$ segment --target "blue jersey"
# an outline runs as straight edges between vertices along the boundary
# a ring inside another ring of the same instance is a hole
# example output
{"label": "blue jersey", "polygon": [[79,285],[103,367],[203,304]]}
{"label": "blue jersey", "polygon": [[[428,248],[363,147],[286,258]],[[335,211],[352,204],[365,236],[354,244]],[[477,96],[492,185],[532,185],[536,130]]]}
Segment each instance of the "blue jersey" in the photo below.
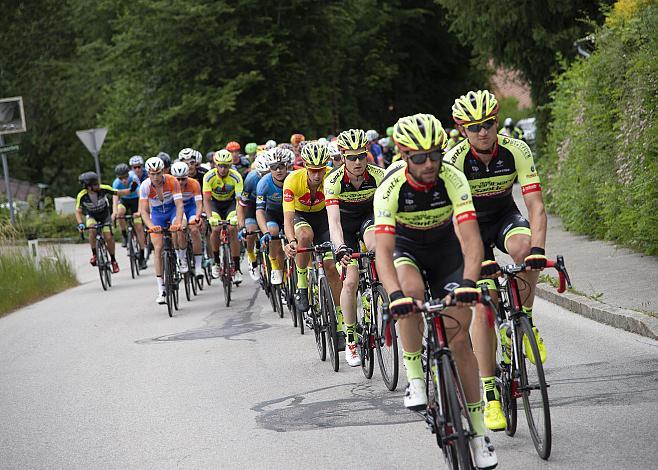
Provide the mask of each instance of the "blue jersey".
{"label": "blue jersey", "polygon": [[147,171],[143,170],[142,172],[142,176],[141,178],[137,176],[135,172],[132,170],[130,170],[129,175],[132,178],[136,178],[139,183],[141,183],[144,181],[148,178],[148,175]]}
{"label": "blue jersey", "polygon": [[245,205],[252,205],[256,203],[257,193],[257,189],[259,182],[261,178],[260,174],[255,170],[249,172],[246,177],[244,181],[243,191],[241,195],[241,202]]}
{"label": "blue jersey", "polygon": [[128,180],[126,184],[123,184],[117,177],[113,182],[112,187],[117,190],[128,189],[133,181],[135,181],[139,184],[135,190],[124,196],[121,196],[121,199],[135,199],[139,197],[139,186],[140,180],[133,174],[129,174]]}
{"label": "blue jersey", "polygon": [[256,206],[257,210],[265,210],[279,213],[283,213],[282,203],[283,201],[283,187],[277,186],[273,180],[271,173],[261,178],[257,187],[257,193]]}
{"label": "blue jersey", "polygon": [[373,158],[375,163],[377,163],[382,156],[382,148],[379,144],[375,143],[371,143],[373,144],[370,144],[369,149],[368,149],[371,154]]}

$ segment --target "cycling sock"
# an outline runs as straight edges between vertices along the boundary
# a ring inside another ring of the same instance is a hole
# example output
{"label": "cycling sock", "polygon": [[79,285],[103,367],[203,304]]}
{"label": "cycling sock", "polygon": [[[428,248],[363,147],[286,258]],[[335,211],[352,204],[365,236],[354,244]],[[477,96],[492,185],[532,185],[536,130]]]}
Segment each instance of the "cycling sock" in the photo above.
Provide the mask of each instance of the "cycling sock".
{"label": "cycling sock", "polygon": [[280,267],[278,258],[275,257],[275,258],[270,257],[271,267],[272,270],[278,270],[282,269]]}
{"label": "cycling sock", "polygon": [[298,266],[296,267],[297,275],[297,287],[300,289],[304,289],[308,287],[307,280],[307,268],[301,268]]}
{"label": "cycling sock", "polygon": [[96,256],[97,254],[97,250],[96,248],[92,248],[91,250],[93,255]]}
{"label": "cycling sock", "polygon": [[472,425],[472,430],[476,436],[484,436],[486,428],[485,429],[484,421],[483,408],[482,401],[474,403],[468,403],[467,407],[470,417]]}
{"label": "cycling sock", "polygon": [[239,256],[237,257],[233,257],[233,259],[234,267],[236,271],[241,273],[240,264],[240,258]]}
{"label": "cycling sock", "polygon": [[495,377],[482,377],[481,380],[485,396],[486,403],[495,400],[500,402],[500,397],[499,392],[495,385]]}
{"label": "cycling sock", "polygon": [[116,259],[114,254],[110,254],[111,262],[116,262]]}
{"label": "cycling sock", "polygon": [[522,306],[522,310],[525,315],[526,315],[530,322],[531,326],[534,326],[533,321],[533,308],[531,307]]}
{"label": "cycling sock", "polygon": [[124,240],[127,240],[128,236],[127,237],[127,232],[126,230],[122,230],[121,233]]}
{"label": "cycling sock", "polygon": [[251,251],[247,250],[247,256],[248,260],[250,263],[254,263],[256,260],[256,255],[254,250],[252,249]]}
{"label": "cycling sock", "polygon": [[160,293],[163,293],[164,291],[164,281],[162,276],[156,276],[156,279],[158,287]]}
{"label": "cycling sock", "polygon": [[202,268],[202,255],[194,255],[196,271],[201,272]]}
{"label": "cycling sock", "polygon": [[141,249],[140,252],[140,258],[142,261],[145,257],[145,249]]}
{"label": "cycling sock", "polygon": [[347,324],[346,322],[345,327],[347,338],[347,342],[350,343],[354,343],[356,340],[355,333],[356,323]]}
{"label": "cycling sock", "polygon": [[216,264],[220,264],[220,262],[219,251],[214,251],[216,252],[213,252],[214,261]]}
{"label": "cycling sock", "polygon": [[336,316],[337,322],[337,331],[339,332],[343,332],[345,331],[345,327],[343,315],[342,310],[340,306],[336,306],[335,309]]}
{"label": "cycling sock", "polygon": [[409,382],[413,379],[423,379],[425,375],[423,371],[421,358],[422,354],[422,349],[414,352],[403,351],[403,360],[406,370],[407,378]]}

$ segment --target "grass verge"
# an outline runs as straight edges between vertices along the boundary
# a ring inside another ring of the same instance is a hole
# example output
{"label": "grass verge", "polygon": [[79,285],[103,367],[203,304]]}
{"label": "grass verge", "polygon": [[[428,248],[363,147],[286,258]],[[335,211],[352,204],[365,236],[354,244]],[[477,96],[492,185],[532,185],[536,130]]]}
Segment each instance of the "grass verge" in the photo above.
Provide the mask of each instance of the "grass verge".
{"label": "grass verge", "polygon": [[64,290],[77,285],[78,283],[75,273],[69,261],[58,250],[54,250],[47,256],[42,256],[38,264],[29,257],[26,250],[4,247],[0,252],[0,317],[18,308],[27,305]]}

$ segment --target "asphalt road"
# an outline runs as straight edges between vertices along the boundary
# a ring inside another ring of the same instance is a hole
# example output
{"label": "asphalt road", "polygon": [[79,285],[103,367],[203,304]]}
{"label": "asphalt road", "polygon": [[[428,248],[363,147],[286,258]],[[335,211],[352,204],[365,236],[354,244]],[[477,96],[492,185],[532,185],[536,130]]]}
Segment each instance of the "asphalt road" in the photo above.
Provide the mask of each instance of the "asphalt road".
{"label": "asphalt road", "polygon": [[[131,280],[127,270],[114,277],[115,286],[104,294],[93,271],[81,261],[88,257],[85,247],[72,249],[83,285],[0,319],[0,468],[287,468],[445,468],[434,439],[419,418],[402,407],[403,380],[396,393],[387,391],[377,370],[372,380],[366,380],[359,368],[349,369],[343,361],[339,374],[319,361],[312,336],[300,336],[288,317],[278,319],[250,279],[236,291],[231,309],[223,308],[220,287],[214,286],[189,303],[182,299],[182,309],[170,320],[165,307],[154,304],[155,286],[151,268],[138,280]],[[553,452],[548,462],[540,461],[535,452],[521,414],[517,436],[493,435],[501,468],[618,469],[656,468],[655,446],[658,417],[658,342],[601,325],[539,300],[535,313],[548,349],[547,373],[553,424]]]}

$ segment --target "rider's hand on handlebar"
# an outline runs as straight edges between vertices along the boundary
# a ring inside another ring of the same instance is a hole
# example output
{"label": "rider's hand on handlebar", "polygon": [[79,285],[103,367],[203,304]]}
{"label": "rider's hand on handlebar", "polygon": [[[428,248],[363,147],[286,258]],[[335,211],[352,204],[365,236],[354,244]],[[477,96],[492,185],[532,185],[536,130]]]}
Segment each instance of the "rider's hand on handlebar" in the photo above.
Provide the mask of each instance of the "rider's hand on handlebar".
{"label": "rider's hand on handlebar", "polygon": [[484,260],[481,264],[481,270],[480,274],[481,278],[493,278],[497,277],[500,273],[500,268],[497,262],[493,260]]}
{"label": "rider's hand on handlebar", "polygon": [[296,255],[297,247],[297,242],[298,241],[295,240],[291,241],[287,244],[284,247],[285,254],[290,258],[294,257]]}
{"label": "rider's hand on handlebar", "polygon": [[532,270],[541,270],[546,268],[547,263],[547,259],[545,255],[545,251],[543,248],[535,247],[530,248],[530,253],[524,260],[525,265]]}
{"label": "rider's hand on handlebar", "polygon": [[161,233],[162,231],[162,227],[158,225],[153,225],[148,231],[148,232],[153,233]]}
{"label": "rider's hand on handlebar", "polygon": [[407,315],[416,312],[420,303],[411,297],[405,297],[403,291],[399,290],[391,293],[390,297],[389,310],[392,317],[395,318]]}
{"label": "rider's hand on handlebar", "polygon": [[468,279],[463,279],[459,287],[446,297],[446,302],[449,303],[453,298],[458,307],[475,305],[474,304],[478,301],[480,292],[477,288],[475,281]]}
{"label": "rider's hand on handlebar", "polygon": [[78,230],[80,233],[84,232],[84,230],[86,227],[84,223],[79,223],[78,226]]}
{"label": "rider's hand on handlebar", "polygon": [[347,267],[351,261],[351,257],[353,250],[342,243],[338,248],[335,253],[336,261],[340,263],[343,267]]}

